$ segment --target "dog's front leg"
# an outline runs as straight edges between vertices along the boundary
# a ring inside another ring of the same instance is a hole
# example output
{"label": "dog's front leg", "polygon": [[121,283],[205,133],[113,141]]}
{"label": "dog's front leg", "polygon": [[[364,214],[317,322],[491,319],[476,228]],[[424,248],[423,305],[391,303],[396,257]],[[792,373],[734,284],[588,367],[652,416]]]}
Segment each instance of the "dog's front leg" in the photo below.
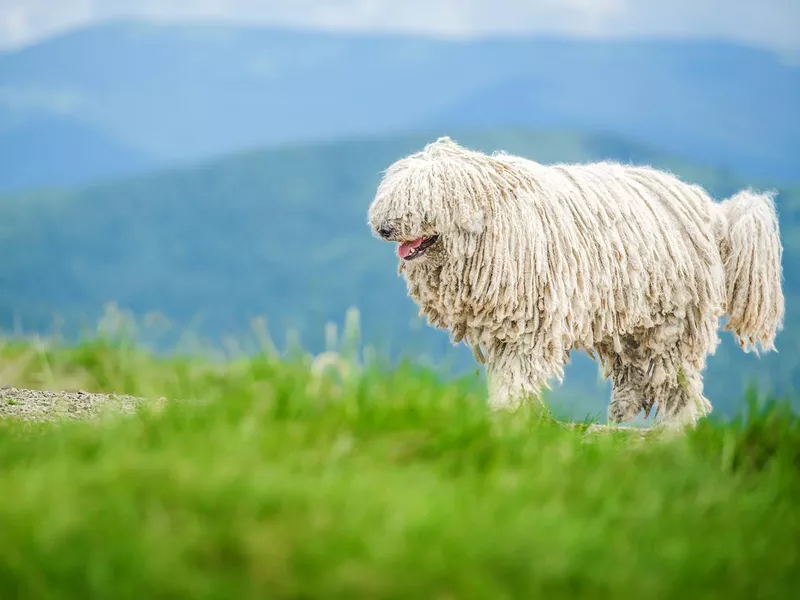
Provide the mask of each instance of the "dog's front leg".
{"label": "dog's front leg", "polygon": [[550,362],[539,360],[534,352],[515,346],[505,344],[501,346],[492,348],[487,358],[488,401],[491,410],[514,410],[523,405],[529,405],[545,407],[542,395],[543,389],[548,388],[548,380],[559,374],[557,367]]}

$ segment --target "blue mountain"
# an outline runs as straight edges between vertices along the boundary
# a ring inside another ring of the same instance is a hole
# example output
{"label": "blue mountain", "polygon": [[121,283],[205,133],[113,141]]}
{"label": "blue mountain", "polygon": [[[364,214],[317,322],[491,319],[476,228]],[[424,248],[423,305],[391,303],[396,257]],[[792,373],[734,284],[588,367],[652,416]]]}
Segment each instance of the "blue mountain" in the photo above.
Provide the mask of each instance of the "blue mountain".
{"label": "blue mountain", "polygon": [[96,128],[67,117],[47,116],[30,121],[0,134],[0,189],[13,190],[42,186],[57,187],[78,185],[94,180],[132,174],[142,171],[158,163],[146,155],[110,138]]}
{"label": "blue mountain", "polygon": [[[198,159],[251,147],[359,136],[430,130],[545,127],[619,136],[749,176],[779,180],[800,179],[800,69],[783,64],[778,57],[761,50],[726,43],[675,41],[587,41],[530,37],[446,41],[408,36],[337,34],[212,24],[160,25],[136,22],[118,22],[67,33],[22,50],[0,55],[0,137],[13,127],[30,126],[56,114],[73,119],[116,143],[164,165]],[[32,148],[57,147],[58,127],[45,137],[29,136]],[[55,181],[45,172],[25,183],[50,185]],[[22,169],[27,158],[11,156],[14,170]],[[101,175],[109,172],[98,158],[95,170]],[[62,152],[65,169],[74,157]]]}
{"label": "blue mountain", "polygon": [[778,179],[800,179],[798,154],[800,147],[800,70],[783,64],[767,53],[722,44],[606,43],[604,48],[589,49],[593,44],[554,42],[545,54],[549,61],[534,61],[523,75],[516,75],[499,84],[481,90],[432,116],[428,123],[456,127],[479,123],[484,126],[565,127],[590,131],[604,131],[638,139],[693,160],[752,175]]}

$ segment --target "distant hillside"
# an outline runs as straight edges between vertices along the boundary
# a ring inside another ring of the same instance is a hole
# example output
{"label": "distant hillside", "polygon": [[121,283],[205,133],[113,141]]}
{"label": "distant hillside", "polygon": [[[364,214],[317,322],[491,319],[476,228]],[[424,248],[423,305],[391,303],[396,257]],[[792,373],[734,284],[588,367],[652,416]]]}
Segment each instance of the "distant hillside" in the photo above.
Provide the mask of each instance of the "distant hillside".
{"label": "distant hillside", "polygon": [[93,180],[131,174],[153,166],[155,162],[142,153],[112,140],[94,128],[66,117],[47,116],[0,133],[0,189],[9,190],[46,186],[69,186],[86,183]]}
{"label": "distant hillside", "polygon": [[[411,37],[298,32],[219,25],[158,25],[115,23],[66,34],[18,52],[0,54],[0,131],[56,114],[74,117],[119,143],[166,163],[201,158],[256,146],[457,126],[462,128],[513,127],[557,128],[620,135],[702,162],[765,178],[800,179],[800,69],[787,66],[769,53],[724,43],[639,41],[625,42],[516,38],[453,42]],[[46,149],[48,139],[31,138],[30,144]],[[38,184],[53,184],[44,172]]]}
{"label": "distant hillside", "polygon": [[[63,318],[66,331],[73,334],[81,323],[91,327],[107,301],[115,301],[141,316],[153,311],[165,313],[179,328],[189,327],[214,338],[250,331],[250,318],[265,315],[272,333],[282,345],[288,327],[298,328],[305,346],[321,351],[326,321],[341,322],[349,306],[362,310],[364,341],[396,356],[399,351],[411,351],[416,359],[454,360],[456,368],[475,368],[467,349],[451,350],[446,334],[422,326],[396,272],[394,248],[371,237],[365,214],[383,169],[396,159],[423,146],[435,135],[380,138],[250,152],[207,164],[67,192],[10,197],[0,200],[0,243],[6,251],[0,265],[0,322],[9,332],[21,325],[27,332],[50,330],[56,314]],[[453,134],[462,143],[488,151],[501,148],[546,162],[609,158],[660,165],[712,188],[720,197],[732,193],[740,184],[727,175],[670,158],[615,138],[561,133],[497,132]],[[741,354],[724,335],[725,346],[712,361],[708,384],[709,394],[719,406],[740,395],[747,378],[757,374],[761,383],[783,389],[800,383],[800,321],[790,297],[788,330],[779,340],[781,354],[758,358]],[[800,291],[800,190],[788,190],[779,197],[787,253],[785,257],[787,292],[796,297]],[[557,393],[563,397],[583,397],[596,388],[596,369],[586,357],[576,357],[565,387]]]}
{"label": "distant hillside", "polygon": [[[485,126],[569,127],[589,131],[602,130],[647,141],[669,152],[747,174],[800,180],[797,152],[800,146],[800,69],[791,69],[767,56],[741,49],[706,46],[683,48],[671,46],[618,44],[613,50],[581,53],[580,60],[562,61],[560,56],[575,49],[558,42],[547,55],[555,62],[534,61],[524,76],[516,76],[459,101],[434,115],[428,123],[458,127],[478,122]],[[568,72],[553,69],[566,63]]]}

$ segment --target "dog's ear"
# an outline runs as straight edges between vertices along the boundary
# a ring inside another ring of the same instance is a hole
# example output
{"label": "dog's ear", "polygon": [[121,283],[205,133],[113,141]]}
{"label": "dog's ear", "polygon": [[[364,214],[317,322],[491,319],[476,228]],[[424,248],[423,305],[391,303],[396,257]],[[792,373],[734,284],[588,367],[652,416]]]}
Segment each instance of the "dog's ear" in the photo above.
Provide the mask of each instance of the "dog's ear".
{"label": "dog's ear", "polygon": [[434,212],[441,211],[439,227],[443,230],[453,228],[455,233],[461,232],[477,235],[484,231],[487,205],[491,200],[492,189],[486,171],[492,168],[492,159],[486,155],[468,149],[456,143],[448,137],[442,137],[427,146],[421,154],[426,161],[427,177],[431,198],[431,206]]}
{"label": "dog's ear", "polygon": [[473,235],[480,235],[485,230],[485,210],[474,203],[462,202],[453,207],[450,217],[450,221],[454,227],[462,232]]}
{"label": "dog's ear", "polygon": [[522,196],[532,194],[534,184],[520,167],[501,157],[483,157],[469,185],[469,192],[455,208],[453,221],[458,223],[459,233],[453,241],[454,253],[462,259],[462,275],[467,277],[470,302],[481,307],[502,307],[515,313],[520,310],[527,313],[527,304],[537,301],[532,287],[548,257],[539,246],[545,238],[541,222],[531,210],[525,208],[531,204],[521,201]]}

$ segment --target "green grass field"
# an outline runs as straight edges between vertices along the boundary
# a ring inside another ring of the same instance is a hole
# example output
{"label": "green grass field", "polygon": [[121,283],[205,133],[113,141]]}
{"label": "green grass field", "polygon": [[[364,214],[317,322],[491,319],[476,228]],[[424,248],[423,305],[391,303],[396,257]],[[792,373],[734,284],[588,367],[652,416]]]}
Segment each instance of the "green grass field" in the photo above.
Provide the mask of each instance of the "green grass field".
{"label": "green grass field", "polygon": [[709,419],[688,435],[675,437],[618,432],[590,433],[540,414],[490,414],[484,407],[483,388],[470,378],[442,384],[434,374],[407,366],[352,374],[312,376],[308,360],[280,360],[269,355],[217,365],[197,358],[157,359],[124,345],[95,341],[72,348],[37,350],[26,344],[7,344],[0,349],[0,371],[8,384],[127,393],[178,399],[175,403],[145,402],[134,415],[109,414],[87,421],[29,422],[11,419],[0,422],[0,598],[139,598],[404,598],[792,598],[800,584],[800,419],[783,404],[752,405],[748,415],[726,424]]}

